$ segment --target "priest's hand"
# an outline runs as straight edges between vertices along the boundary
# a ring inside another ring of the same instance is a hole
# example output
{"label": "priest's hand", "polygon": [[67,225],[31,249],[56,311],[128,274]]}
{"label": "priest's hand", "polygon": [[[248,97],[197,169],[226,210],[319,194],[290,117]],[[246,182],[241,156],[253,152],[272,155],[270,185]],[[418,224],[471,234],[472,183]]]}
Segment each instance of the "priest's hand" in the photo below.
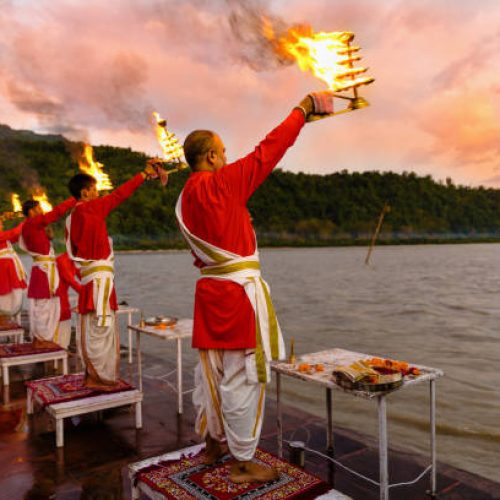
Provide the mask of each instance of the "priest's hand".
{"label": "priest's hand", "polygon": [[164,168],[164,162],[159,158],[153,158],[149,160],[148,159],[146,167],[143,173],[146,179],[159,179],[162,186],[166,186],[168,182],[168,174]]}
{"label": "priest's hand", "polygon": [[312,103],[313,109],[311,114],[319,115],[330,114],[334,112],[333,100],[334,98],[334,92],[330,90],[323,91],[313,92],[308,95]]}
{"label": "priest's hand", "polygon": [[162,164],[160,159],[158,158],[152,158],[147,161],[146,166],[143,172],[142,173],[145,179],[148,180],[153,179],[157,179],[158,177],[157,167]]}

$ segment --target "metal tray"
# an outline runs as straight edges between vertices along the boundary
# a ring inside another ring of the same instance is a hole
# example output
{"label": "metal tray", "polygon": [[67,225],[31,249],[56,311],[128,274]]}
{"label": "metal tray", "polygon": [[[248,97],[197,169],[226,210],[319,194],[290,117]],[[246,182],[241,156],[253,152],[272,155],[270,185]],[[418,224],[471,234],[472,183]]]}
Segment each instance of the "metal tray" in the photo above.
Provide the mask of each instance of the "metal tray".
{"label": "metal tray", "polygon": [[145,324],[148,326],[161,326],[159,325],[168,326],[173,326],[177,323],[178,319],[178,318],[174,317],[162,316],[161,315],[157,316],[148,318],[145,319]]}
{"label": "metal tray", "polygon": [[403,382],[403,377],[397,378],[393,380],[384,380],[383,382],[375,383],[364,382],[364,381],[353,382],[344,377],[340,376],[337,374],[333,374],[333,378],[336,384],[343,388],[348,390],[352,390],[376,393],[389,392],[397,389],[402,386]]}

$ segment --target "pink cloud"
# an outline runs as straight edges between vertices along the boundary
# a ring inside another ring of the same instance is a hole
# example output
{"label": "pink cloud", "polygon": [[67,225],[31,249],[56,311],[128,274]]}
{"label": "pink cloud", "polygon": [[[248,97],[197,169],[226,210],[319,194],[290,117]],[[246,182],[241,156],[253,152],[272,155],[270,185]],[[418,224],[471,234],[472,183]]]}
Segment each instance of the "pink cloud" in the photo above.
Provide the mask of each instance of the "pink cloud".
{"label": "pink cloud", "polygon": [[[321,84],[297,68],[262,64],[263,71],[256,71],[243,60],[255,56],[252,66],[259,65],[265,52],[256,51],[247,37],[243,41],[234,37],[229,20],[229,8],[234,2],[152,0],[115,2],[54,0],[33,0],[29,2],[3,4],[0,13],[0,102],[4,111],[0,121],[14,126],[71,132],[74,138],[86,133],[92,141],[134,147],[151,153],[158,150],[149,123],[149,114],[154,108],[169,119],[169,123],[180,138],[195,128],[211,128],[221,133],[232,159],[250,150],[309,90],[322,88]],[[340,0],[334,4],[326,0],[282,0],[263,4],[289,24],[308,21],[318,30],[353,30],[376,82],[362,91],[372,105],[364,110],[307,126],[296,145],[285,158],[283,164],[288,169],[327,173],[343,168],[354,170],[372,169],[411,170],[441,178],[450,176],[459,182],[476,183],[494,177],[498,152],[499,93],[498,64],[500,5],[490,1],[457,0],[452,10],[444,0],[415,0],[374,2],[370,0]]]}

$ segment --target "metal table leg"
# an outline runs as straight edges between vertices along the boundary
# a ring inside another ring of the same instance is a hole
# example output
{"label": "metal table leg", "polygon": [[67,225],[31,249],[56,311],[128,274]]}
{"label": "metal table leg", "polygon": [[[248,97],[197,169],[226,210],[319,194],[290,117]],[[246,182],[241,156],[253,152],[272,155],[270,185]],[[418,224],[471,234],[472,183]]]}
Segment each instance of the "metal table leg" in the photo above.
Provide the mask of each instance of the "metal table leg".
{"label": "metal table leg", "polygon": [[[333,424],[332,399],[332,388],[326,388],[326,395],[327,417],[327,455],[332,458],[334,457],[334,447]],[[329,481],[333,486],[334,482],[334,477],[335,471],[333,462],[329,461],[328,472],[329,470]]]}
{"label": "metal table leg", "polygon": [[140,340],[140,335],[139,331],[136,331],[136,344],[138,368],[138,375],[139,383],[138,381],[139,389],[142,393],[143,390],[142,371],[142,358]]}
{"label": "metal table leg", "polygon": [[133,360],[132,345],[132,332],[130,328],[130,326],[132,323],[132,314],[130,311],[128,314],[128,322],[127,326],[128,338],[128,364],[132,364]]}
{"label": "metal table leg", "polygon": [[378,397],[378,409],[379,431],[379,464],[380,486],[380,500],[389,500],[388,475],[388,448],[387,425],[387,418],[386,399],[384,395]]}
{"label": "metal table leg", "polygon": [[431,436],[431,490],[430,492],[431,498],[436,498],[436,432],[436,403],[435,384],[435,380],[430,380],[430,414]]}
{"label": "metal table leg", "polygon": [[181,414],[183,413],[183,400],[182,377],[182,341],[180,337],[177,340],[177,381],[178,403],[178,413]]}
{"label": "metal table leg", "polygon": [[278,372],[276,372],[276,392],[277,414],[277,430],[278,452],[278,457],[281,458],[283,457],[283,435],[282,416],[281,393],[281,374]]}

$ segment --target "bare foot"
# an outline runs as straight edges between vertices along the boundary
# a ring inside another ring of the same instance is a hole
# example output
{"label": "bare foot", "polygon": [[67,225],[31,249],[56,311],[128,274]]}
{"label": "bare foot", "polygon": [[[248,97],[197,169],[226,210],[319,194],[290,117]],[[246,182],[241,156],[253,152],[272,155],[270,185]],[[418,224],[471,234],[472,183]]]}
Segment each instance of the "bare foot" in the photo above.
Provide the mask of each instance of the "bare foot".
{"label": "bare foot", "polygon": [[214,439],[207,433],[206,439],[206,443],[205,456],[204,463],[209,465],[214,463],[228,453],[228,449],[227,445],[220,442]]}
{"label": "bare foot", "polygon": [[238,461],[231,467],[230,480],[235,483],[254,482],[268,482],[273,481],[279,478],[279,474],[277,470],[271,467],[266,467],[250,461]]}
{"label": "bare foot", "polygon": [[115,390],[119,385],[119,381],[113,382],[109,382],[105,383],[96,380],[91,376],[87,374],[84,381],[84,387],[93,390],[106,392],[107,391],[111,391]]}
{"label": "bare foot", "polygon": [[40,339],[35,337],[32,344],[34,349],[39,349],[56,348],[60,346],[58,345],[53,342]]}

